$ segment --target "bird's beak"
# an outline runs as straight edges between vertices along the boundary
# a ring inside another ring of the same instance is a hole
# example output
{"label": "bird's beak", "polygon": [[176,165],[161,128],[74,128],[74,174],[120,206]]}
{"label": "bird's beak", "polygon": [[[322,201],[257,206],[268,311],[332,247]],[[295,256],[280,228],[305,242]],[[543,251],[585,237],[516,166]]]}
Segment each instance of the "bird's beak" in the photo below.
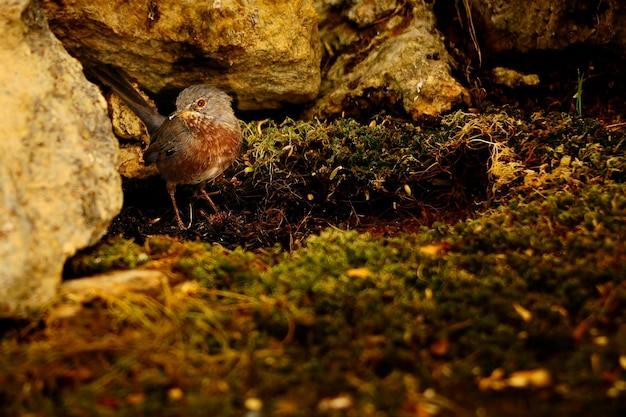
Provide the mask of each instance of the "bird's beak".
{"label": "bird's beak", "polygon": [[177,110],[169,115],[168,119],[171,120],[177,117],[181,117],[182,116],[186,113],[190,113],[193,111],[189,109],[184,109],[182,110]]}

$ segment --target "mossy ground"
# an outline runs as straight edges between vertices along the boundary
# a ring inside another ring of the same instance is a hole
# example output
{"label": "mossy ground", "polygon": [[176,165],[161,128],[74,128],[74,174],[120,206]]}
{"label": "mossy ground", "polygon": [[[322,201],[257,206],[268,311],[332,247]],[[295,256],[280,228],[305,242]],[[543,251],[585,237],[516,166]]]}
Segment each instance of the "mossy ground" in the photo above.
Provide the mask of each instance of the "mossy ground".
{"label": "mossy ground", "polygon": [[179,231],[154,208],[132,200],[104,242],[68,262],[67,276],[81,276],[116,269],[138,268],[163,270],[171,280],[159,297],[133,293],[95,298],[71,316],[57,313],[77,302],[62,296],[28,325],[6,328],[0,342],[0,397],[6,415],[120,416],[153,415],[279,416],[588,415],[619,415],[626,412],[626,211],[624,133],[566,114],[525,114],[505,111],[476,115],[458,112],[429,129],[383,119],[368,127],[347,119],[330,123],[270,122],[246,125],[247,151],[234,169],[235,180],[221,181],[216,201],[231,212],[202,216],[202,203],[195,202],[191,230]]}

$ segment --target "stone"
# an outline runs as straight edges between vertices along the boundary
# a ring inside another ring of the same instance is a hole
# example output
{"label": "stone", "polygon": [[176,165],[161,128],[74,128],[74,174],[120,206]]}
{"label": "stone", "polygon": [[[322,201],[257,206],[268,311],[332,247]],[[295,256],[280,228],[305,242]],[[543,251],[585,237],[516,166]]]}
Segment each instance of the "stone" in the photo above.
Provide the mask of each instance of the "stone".
{"label": "stone", "polygon": [[[522,1],[518,0],[505,2],[497,0],[469,0],[468,3],[475,26],[481,27],[479,35],[479,46],[493,52],[518,51],[523,53],[536,50],[562,50],[571,45],[583,44],[613,46],[619,45],[623,58],[626,45],[626,27],[623,23],[626,18],[626,5],[619,1],[587,2],[583,1],[575,2],[564,0],[551,1],[545,0]],[[467,13],[467,9],[461,8]]]}
{"label": "stone", "polygon": [[[382,109],[403,112],[415,120],[437,116],[458,106],[469,104],[469,93],[450,75],[454,64],[434,26],[435,21],[431,6],[422,1],[414,1],[412,11],[405,17],[403,13],[398,13],[378,22],[366,32],[321,15],[320,19],[323,23],[321,30],[322,42],[327,50],[328,60],[332,63],[324,74],[320,97],[312,107],[305,112],[306,117],[336,117],[342,115],[356,117],[378,113]],[[328,12],[328,5],[324,3],[319,5],[320,13]]]}
{"label": "stone", "polygon": [[[116,94],[112,93],[109,97],[108,102],[110,115],[114,134],[120,140],[120,159],[119,172],[123,178],[128,178],[145,179],[150,177],[159,175],[156,163],[146,167],[143,161],[143,153],[150,143],[150,139],[145,126],[139,118]],[[148,102],[156,108],[154,104],[148,97],[144,95]]]}
{"label": "stone", "polygon": [[516,88],[520,86],[537,86],[540,82],[539,76],[536,74],[524,74],[513,69],[502,67],[494,67],[492,70],[492,81],[497,84],[512,88]]}
{"label": "stone", "polygon": [[[108,100],[110,115],[114,134],[118,139],[132,141],[139,141],[146,147],[150,144],[150,139],[145,126],[141,120],[116,94],[112,93]],[[156,109],[154,103],[150,101],[148,97],[144,95],[144,98]]]}
{"label": "stone", "polygon": [[162,293],[164,288],[168,286],[168,278],[163,272],[156,270],[123,270],[121,271],[115,271],[83,278],[68,280],[63,282],[59,292],[59,296],[70,300],[75,303],[85,303],[91,301],[96,298],[121,297],[128,294],[135,293],[139,293],[156,296]]}
{"label": "stone", "polygon": [[139,145],[132,143],[120,144],[120,161],[119,172],[122,177],[128,179],[145,179],[160,175],[155,164],[146,167],[143,160],[143,155],[144,149]]}
{"label": "stone", "polygon": [[65,260],[78,250],[98,241],[106,231],[111,219],[121,210],[122,200],[121,180],[117,172],[118,145],[111,131],[104,100],[96,87],[85,79],[81,65],[66,52],[49,30],[37,2],[26,0],[12,0],[0,3],[0,32],[4,35],[0,47],[0,103],[3,113],[0,123],[0,304],[0,317],[25,317],[52,300],[60,283]]}
{"label": "stone", "polygon": [[399,0],[357,0],[353,6],[348,11],[347,15],[348,19],[356,24],[360,27],[363,27],[374,24],[379,20],[384,18],[389,15],[399,7]]}
{"label": "stone", "polygon": [[192,84],[207,83],[221,87],[236,98],[236,107],[241,110],[268,109],[278,108],[286,104],[308,102],[317,96],[320,82],[320,48],[316,14],[312,0],[296,0],[285,2],[276,2],[269,0],[254,0],[243,2],[235,0],[222,0],[187,2],[171,0],[136,2],[112,2],[108,0],[83,0],[65,1],[43,0],[43,7],[52,29],[69,51],[83,62],[93,63],[102,62],[121,67],[151,93],[178,91]]}

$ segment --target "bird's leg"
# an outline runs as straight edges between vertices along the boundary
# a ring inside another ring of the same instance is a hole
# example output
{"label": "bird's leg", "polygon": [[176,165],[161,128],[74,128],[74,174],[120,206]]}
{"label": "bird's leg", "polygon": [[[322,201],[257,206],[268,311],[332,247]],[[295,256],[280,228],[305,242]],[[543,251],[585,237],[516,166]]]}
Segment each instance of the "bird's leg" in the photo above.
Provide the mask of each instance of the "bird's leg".
{"label": "bird's leg", "polygon": [[206,185],[206,181],[203,182],[199,184],[199,188],[200,196],[208,201],[211,206],[216,214],[220,212],[218,208],[212,200],[209,195],[206,191],[205,187]]}
{"label": "bird's leg", "polygon": [[186,228],[180,216],[175,197],[176,185],[176,184],[171,182],[167,182],[166,185],[167,190],[173,205],[174,210],[176,219],[178,226],[182,229],[186,229]]}

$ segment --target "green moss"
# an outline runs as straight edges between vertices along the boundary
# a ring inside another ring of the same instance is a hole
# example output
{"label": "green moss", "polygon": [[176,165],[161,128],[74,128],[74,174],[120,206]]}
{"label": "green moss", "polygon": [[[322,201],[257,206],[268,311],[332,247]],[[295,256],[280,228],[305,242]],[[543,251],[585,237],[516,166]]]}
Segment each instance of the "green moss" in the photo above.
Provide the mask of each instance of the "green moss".
{"label": "green moss", "polygon": [[[424,134],[415,127],[367,128],[346,120],[330,124],[267,124],[259,136],[249,136],[250,155],[269,159],[270,165],[251,159],[247,181],[260,181],[272,191],[286,185],[299,199],[306,190],[289,182],[290,175],[325,184],[329,191],[350,176],[367,189],[389,189],[394,182],[432,180],[427,164],[437,160],[451,169],[453,159],[483,146],[492,159],[491,168],[503,164],[515,168],[505,182],[491,169],[491,201],[472,217],[452,224],[443,220],[391,236],[329,227],[294,244],[288,253],[276,245],[255,250],[233,249],[198,241],[188,242],[161,236],[147,237],[143,246],[120,238],[111,239],[73,261],[87,272],[140,266],[165,271],[173,284],[159,298],[135,293],[93,301],[74,317],[59,317],[53,305],[42,317],[43,325],[7,330],[0,341],[0,395],[10,414],[81,415],[246,415],[245,398],[261,398],[265,415],[413,415],[433,406],[453,414],[475,414],[481,408],[489,415],[583,415],[592,411],[614,416],[625,411],[624,367],[626,340],[626,192],[623,177],[624,157],[620,138],[613,138],[594,123],[564,115],[523,116],[511,112],[481,117],[459,113],[447,117],[436,133]],[[478,385],[499,368],[506,374],[539,368],[549,371],[553,381],[542,388],[511,388],[481,391]],[[351,401],[346,411],[323,412],[324,400],[341,396]],[[431,160],[410,157],[399,149],[434,152]],[[396,164],[374,156],[401,155]],[[358,192],[334,189],[345,197]],[[332,175],[338,164],[347,167]]]}
{"label": "green moss", "polygon": [[149,258],[144,248],[138,245],[132,240],[125,239],[121,236],[117,236],[100,243],[93,247],[83,251],[76,256],[70,259],[66,265],[66,275],[73,277],[86,276],[116,269],[134,269],[148,262]]}

